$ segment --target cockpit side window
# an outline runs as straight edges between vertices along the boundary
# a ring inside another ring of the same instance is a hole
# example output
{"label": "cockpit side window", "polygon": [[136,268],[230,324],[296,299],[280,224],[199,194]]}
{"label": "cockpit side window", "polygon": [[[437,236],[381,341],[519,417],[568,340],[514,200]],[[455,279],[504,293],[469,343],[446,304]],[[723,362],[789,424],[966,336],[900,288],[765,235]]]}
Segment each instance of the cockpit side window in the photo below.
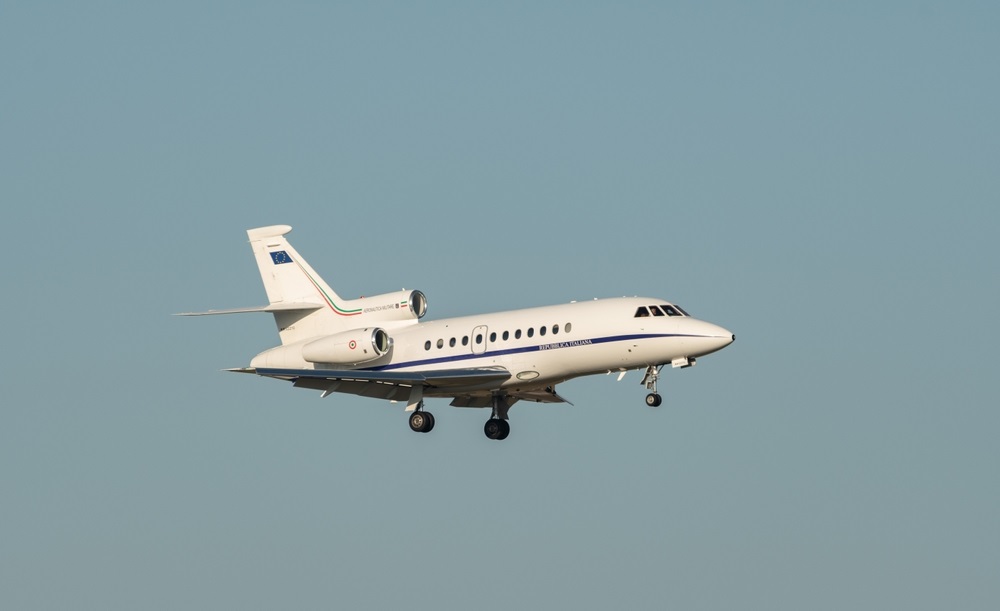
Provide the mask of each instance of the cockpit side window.
{"label": "cockpit side window", "polygon": [[672,306],[684,316],[686,316],[690,317],[690,314],[685,311],[684,309],[679,306],[675,304]]}
{"label": "cockpit side window", "polygon": [[649,312],[647,308],[643,306],[640,306],[637,310],[634,317],[648,317],[650,316]]}
{"label": "cockpit side window", "polygon": [[681,309],[680,306],[672,305],[667,303],[660,306],[663,311],[667,313],[667,316],[688,316],[688,313]]}

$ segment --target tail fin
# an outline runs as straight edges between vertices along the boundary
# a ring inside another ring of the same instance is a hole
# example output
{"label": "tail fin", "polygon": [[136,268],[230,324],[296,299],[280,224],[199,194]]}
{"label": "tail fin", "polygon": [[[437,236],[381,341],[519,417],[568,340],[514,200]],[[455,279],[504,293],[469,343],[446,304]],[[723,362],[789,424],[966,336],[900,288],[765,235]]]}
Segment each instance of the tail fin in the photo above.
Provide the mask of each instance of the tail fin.
{"label": "tail fin", "polygon": [[352,327],[347,321],[355,312],[339,308],[337,304],[344,302],[283,237],[293,229],[287,225],[276,225],[247,230],[247,234],[260,272],[269,303],[265,310],[274,314],[282,345],[325,334],[331,333]]}

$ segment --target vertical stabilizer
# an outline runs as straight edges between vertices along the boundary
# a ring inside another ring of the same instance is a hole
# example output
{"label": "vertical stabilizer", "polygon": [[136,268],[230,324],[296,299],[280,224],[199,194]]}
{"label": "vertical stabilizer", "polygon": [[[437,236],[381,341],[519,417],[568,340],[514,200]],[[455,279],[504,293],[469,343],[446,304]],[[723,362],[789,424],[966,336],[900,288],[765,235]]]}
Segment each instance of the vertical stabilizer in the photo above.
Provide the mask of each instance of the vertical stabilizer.
{"label": "vertical stabilizer", "polygon": [[341,299],[288,242],[285,236],[292,228],[287,225],[276,225],[247,230],[247,234],[260,272],[269,303],[268,309],[273,312],[282,343],[287,344],[317,336],[336,332],[350,327],[342,317],[351,313],[344,311],[338,312],[338,303],[342,303]]}

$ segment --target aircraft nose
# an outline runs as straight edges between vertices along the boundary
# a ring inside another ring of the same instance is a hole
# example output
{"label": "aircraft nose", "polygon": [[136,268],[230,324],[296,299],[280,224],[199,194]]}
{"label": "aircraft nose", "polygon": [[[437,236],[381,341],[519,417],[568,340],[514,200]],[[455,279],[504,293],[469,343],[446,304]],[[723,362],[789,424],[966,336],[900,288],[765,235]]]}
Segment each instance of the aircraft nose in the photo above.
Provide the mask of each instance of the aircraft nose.
{"label": "aircraft nose", "polygon": [[717,347],[720,349],[732,343],[735,339],[735,334],[728,330],[718,325],[711,325],[712,328],[710,334],[713,339],[717,340],[720,345]]}
{"label": "aircraft nose", "polygon": [[735,341],[735,335],[729,330],[718,325],[698,320],[697,333],[700,336],[697,342],[704,350],[703,355],[720,350]]}

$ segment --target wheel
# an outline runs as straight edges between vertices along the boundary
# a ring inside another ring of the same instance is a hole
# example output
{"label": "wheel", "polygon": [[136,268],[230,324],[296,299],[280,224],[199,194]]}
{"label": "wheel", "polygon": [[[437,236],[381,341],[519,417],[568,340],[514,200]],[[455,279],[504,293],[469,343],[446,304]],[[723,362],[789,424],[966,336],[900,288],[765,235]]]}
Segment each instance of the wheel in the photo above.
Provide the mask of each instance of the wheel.
{"label": "wheel", "polygon": [[503,421],[495,418],[490,418],[484,426],[484,434],[490,439],[501,439],[501,434],[503,430],[502,425]]}
{"label": "wheel", "polygon": [[432,421],[428,413],[420,411],[413,411],[409,418],[409,427],[415,432],[427,432]]}
{"label": "wheel", "polygon": [[500,425],[501,429],[500,435],[495,439],[499,440],[503,440],[507,438],[510,432],[510,426],[508,421],[504,420],[498,420]]}
{"label": "wheel", "polygon": [[426,418],[426,423],[425,427],[422,432],[429,433],[434,427],[435,423],[435,419],[432,413],[428,412],[423,412]]}
{"label": "wheel", "polygon": [[647,406],[652,407],[657,407],[661,405],[662,399],[660,395],[656,393],[651,393],[646,396],[646,402]]}

